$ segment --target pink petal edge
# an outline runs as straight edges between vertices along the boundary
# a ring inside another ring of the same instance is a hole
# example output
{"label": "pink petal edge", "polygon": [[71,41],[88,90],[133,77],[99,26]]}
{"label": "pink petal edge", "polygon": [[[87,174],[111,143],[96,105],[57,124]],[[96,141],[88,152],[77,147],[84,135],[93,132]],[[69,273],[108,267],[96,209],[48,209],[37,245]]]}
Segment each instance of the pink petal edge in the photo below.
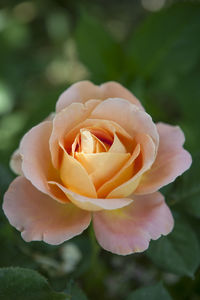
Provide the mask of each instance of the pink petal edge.
{"label": "pink petal edge", "polygon": [[3,210],[11,225],[20,231],[22,236],[25,241],[38,241],[42,240],[49,244],[56,245],[70,239],[75,236],[80,234],[89,226],[91,219],[91,214],[88,212],[80,209],[72,204],[62,204],[49,197],[49,196],[38,191],[25,177],[18,176],[11,184],[8,190],[5,194],[3,204]]}
{"label": "pink petal edge", "polygon": [[174,181],[174,180],[188,169],[190,168],[192,162],[192,158],[189,152],[183,148],[183,144],[185,139],[182,130],[177,126],[173,126],[166,124],[162,123],[158,123],[157,127],[160,139],[157,156],[155,161],[150,170],[143,176],[141,181],[134,193],[137,194],[146,194],[151,193],[156,191],[162,187]]}
{"label": "pink petal edge", "polygon": [[167,235],[173,228],[174,223],[172,215],[164,200],[164,198],[161,193],[158,192],[143,196],[133,196],[133,203],[126,207],[121,209],[110,211],[102,211],[93,213],[93,224],[96,237],[100,245],[106,250],[119,255],[127,255],[132,253],[145,251],[148,247],[151,239],[158,239],[162,234]]}

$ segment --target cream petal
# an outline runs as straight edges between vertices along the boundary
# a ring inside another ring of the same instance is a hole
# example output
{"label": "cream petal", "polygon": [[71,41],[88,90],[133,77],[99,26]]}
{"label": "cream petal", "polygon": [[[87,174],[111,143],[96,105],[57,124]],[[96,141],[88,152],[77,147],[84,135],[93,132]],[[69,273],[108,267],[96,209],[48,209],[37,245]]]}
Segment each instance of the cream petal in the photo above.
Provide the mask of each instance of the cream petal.
{"label": "cream petal", "polygon": [[96,141],[93,136],[90,132],[91,131],[87,130],[82,129],[80,130],[81,144],[81,151],[85,153],[94,153],[95,151],[96,145]]}
{"label": "cream petal", "polygon": [[113,199],[95,198],[91,198],[80,195],[73,192],[57,182],[51,181],[50,180],[49,185],[55,185],[61,189],[71,201],[73,203],[80,208],[86,210],[90,211],[109,210],[117,209],[129,205],[133,200],[134,199],[128,198],[117,198]]}
{"label": "cream petal", "polygon": [[159,192],[143,196],[133,196],[133,203],[126,207],[117,210],[107,211],[102,211],[93,213],[93,224],[96,237],[100,245],[105,249],[116,254],[125,255],[131,254],[135,252],[140,252],[145,251],[148,247],[151,239],[156,240],[162,235],[167,235],[173,228],[173,218],[169,209],[165,203],[164,198]]}
{"label": "cream petal", "polygon": [[118,137],[116,133],[114,133],[114,139],[113,143],[108,152],[113,153],[126,153],[127,151],[125,147],[122,143]]}
{"label": "cream petal", "polygon": [[99,197],[103,198],[105,197],[113,190],[119,186],[126,182],[133,177],[134,171],[134,162],[140,153],[140,146],[138,143],[130,158],[124,165],[119,172],[117,172],[115,176],[109,180],[104,183],[97,191],[98,198]]}
{"label": "cream petal", "polygon": [[19,175],[23,175],[22,166],[22,154],[21,156],[20,152],[18,148],[17,151],[16,149],[12,155],[10,162],[10,167],[15,174]]}
{"label": "cream petal", "polygon": [[88,173],[94,184],[97,190],[105,181],[106,181],[111,179],[122,167],[128,160],[129,159],[131,155],[128,153],[109,153],[104,152],[100,153],[89,154],[81,153],[76,153],[76,159],[78,160]]}
{"label": "cream petal", "polygon": [[92,99],[97,99],[104,100],[108,98],[122,98],[127,100],[141,108],[143,111],[143,108],[140,102],[133,94],[120,84],[116,82],[113,81],[107,82],[99,86],[93,84],[92,82],[88,81],[81,81],[76,83],[75,83],[62,93],[57,102],[56,107],[56,112],[59,112],[71,104],[75,102],[79,102],[84,103],[89,100]]}
{"label": "cream petal", "polygon": [[63,148],[63,158],[60,169],[60,177],[64,185],[68,188],[76,193],[83,195],[84,196],[97,198],[96,190],[92,181],[88,174],[82,165],[73,157],[67,154],[67,153]]}
{"label": "cream petal", "polygon": [[59,180],[59,176],[56,170],[52,167],[51,157],[49,149],[49,140],[52,130],[52,121],[45,121],[32,128],[29,132],[25,134],[20,144],[20,153],[22,157],[22,170],[25,177],[30,180],[33,185],[42,192],[48,194],[56,199],[61,201],[65,201],[67,199],[60,198],[60,196],[52,193],[52,192],[48,185],[47,180]]}
{"label": "cream petal", "polygon": [[82,233],[90,224],[91,216],[89,212],[81,210],[72,204],[63,204],[59,203],[47,195],[42,193],[35,188],[28,180],[23,177],[17,177],[11,184],[4,197],[3,208],[4,212],[10,223],[12,225],[20,231],[24,240],[28,242],[31,241],[41,240],[54,245],[59,244],[73,237]]}
{"label": "cream petal", "polygon": [[141,177],[152,165],[154,161],[156,156],[156,152],[155,145],[150,136],[149,136],[145,134],[137,134],[135,137],[135,142],[140,145],[141,152],[140,153],[140,159],[142,164],[140,167],[140,162],[138,167],[135,163],[135,175],[130,179],[121,185],[112,190],[107,196],[107,198],[111,198],[126,197],[133,193],[136,189],[140,182],[141,178]]}
{"label": "cream petal", "polygon": [[59,168],[59,140],[60,142],[64,138],[67,133],[80,123],[87,119],[92,111],[100,101],[96,100],[89,100],[91,101],[87,101],[85,104],[79,103],[73,103],[67,107],[59,113],[57,113],[53,121],[53,128],[52,133],[50,139],[50,148],[52,160],[53,164],[56,169]]}
{"label": "cream petal", "polygon": [[157,126],[160,137],[160,141],[157,156],[155,161],[151,168],[147,173],[143,175],[142,179],[135,193],[140,194],[146,194],[151,193],[158,190],[163,186],[168,184],[176,179],[176,177],[180,175],[184,172],[191,166],[192,160],[191,156],[182,146],[184,142],[184,135],[181,129],[177,126],[171,126],[160,122]]}
{"label": "cream petal", "polygon": [[136,133],[143,133],[149,135],[153,140],[155,144],[157,149],[159,141],[159,137],[156,126],[153,122],[151,117],[145,112],[140,109],[135,105],[123,99],[117,98],[110,98],[100,103],[91,113],[90,118],[99,119],[104,119],[113,121],[120,125],[133,139]]}

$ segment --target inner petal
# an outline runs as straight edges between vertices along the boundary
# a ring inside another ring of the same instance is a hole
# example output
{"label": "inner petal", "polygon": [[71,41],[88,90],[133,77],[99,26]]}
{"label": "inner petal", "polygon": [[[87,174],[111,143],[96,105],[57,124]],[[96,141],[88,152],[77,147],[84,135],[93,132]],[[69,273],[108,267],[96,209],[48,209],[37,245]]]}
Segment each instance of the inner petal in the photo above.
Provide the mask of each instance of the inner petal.
{"label": "inner petal", "polygon": [[81,151],[85,153],[94,153],[95,151],[96,146],[96,142],[94,138],[90,132],[89,130],[83,130],[85,129],[81,130],[80,136],[81,140]]}
{"label": "inner petal", "polygon": [[105,144],[94,135],[91,133],[89,129],[85,129],[85,128],[80,130],[80,133],[78,133],[72,145],[70,154],[74,157],[75,153],[76,152],[91,153],[95,153],[106,152],[109,150],[109,146],[106,144]]}
{"label": "inner petal", "polygon": [[76,158],[86,170],[94,184],[95,188],[97,189],[104,183],[112,178],[122,167],[129,159],[131,155],[128,153],[109,153],[101,152],[103,153],[90,154],[80,153],[76,153],[75,156]]}
{"label": "inner petal", "polygon": [[106,197],[112,190],[121,185],[132,177],[133,177],[137,167],[136,164],[136,160],[138,157],[140,153],[140,144],[137,144],[130,158],[116,174],[109,180],[104,183],[97,191],[98,198],[99,197]]}
{"label": "inner petal", "polygon": [[60,177],[64,185],[71,190],[79,194],[84,196],[96,198],[97,196],[95,188],[93,183],[91,179],[85,169],[75,158],[71,156],[63,149],[62,145],[60,145],[63,150],[63,157],[60,169]]}
{"label": "inner petal", "polygon": [[122,185],[118,186],[110,192],[107,196],[107,198],[121,197],[125,197],[133,193],[134,191],[137,187],[140,181],[142,175],[150,168],[154,161],[156,156],[156,148],[155,144],[150,136],[145,134],[139,134],[135,136],[135,142],[139,144],[140,144],[140,149],[141,149],[140,153],[135,161],[134,168],[135,168],[133,176],[127,181],[122,184]]}
{"label": "inner petal", "polygon": [[125,147],[118,137],[116,133],[114,133],[114,140],[109,150],[110,153],[126,153],[127,151]]}
{"label": "inner petal", "polygon": [[[69,132],[61,139],[62,143],[69,154],[76,150],[75,149],[75,145],[79,144],[77,137],[80,133],[81,130],[87,130],[99,141],[101,145],[104,145],[106,151],[110,150],[109,149],[115,141],[115,134],[116,134],[120,141],[125,147],[126,148],[126,152],[132,153],[134,148],[134,146],[132,143],[133,138],[119,125],[116,123],[112,121],[93,119],[88,119],[86,120],[75,127]],[[96,152],[99,152],[98,149],[99,146],[97,142],[97,148]],[[80,150],[77,145],[78,152],[80,152]],[[73,146],[74,142],[76,144]]]}

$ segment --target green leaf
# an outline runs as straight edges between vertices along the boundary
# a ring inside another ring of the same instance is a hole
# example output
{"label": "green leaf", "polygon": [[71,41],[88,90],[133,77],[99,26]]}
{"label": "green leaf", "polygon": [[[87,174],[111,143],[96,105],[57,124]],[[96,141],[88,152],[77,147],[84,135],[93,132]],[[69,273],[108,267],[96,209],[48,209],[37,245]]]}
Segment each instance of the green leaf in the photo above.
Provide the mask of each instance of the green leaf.
{"label": "green leaf", "polygon": [[162,10],[160,12],[152,14],[140,25],[131,37],[127,49],[127,66],[129,71],[135,75],[140,75],[143,77],[148,77],[155,73],[159,73],[162,77],[164,72],[174,76],[174,73],[180,74],[178,73],[189,71],[196,63],[200,54],[200,45],[197,38],[200,33],[200,25],[199,21],[200,13],[200,5],[195,3],[181,3]]}
{"label": "green leaf", "polygon": [[200,63],[196,65],[196,70],[191,74],[187,74],[179,78],[178,83],[174,87],[171,93],[173,95],[174,99],[179,105],[180,112],[182,115],[182,124],[179,123],[183,128],[186,135],[186,142],[187,148],[193,150],[194,153],[199,153],[200,145],[199,117],[200,103],[200,91],[199,87],[200,69]]}
{"label": "green leaf", "polygon": [[47,282],[45,278],[35,271],[29,269],[19,268],[14,268],[4,268],[0,269],[0,299],[7,300],[65,300],[67,299],[65,293],[59,293],[52,291]]}
{"label": "green leaf", "polygon": [[163,286],[164,285],[160,282],[154,285],[142,288],[139,289],[131,293],[126,300],[162,300],[172,300],[172,299],[168,292]]}
{"label": "green leaf", "polygon": [[66,289],[65,291],[66,293],[68,298],[66,299],[73,300],[88,300],[88,299],[84,293],[77,285],[77,284],[74,283],[72,279],[68,284]]}
{"label": "green leaf", "polygon": [[157,266],[166,271],[181,275],[186,275],[192,277],[198,267],[200,262],[200,258],[199,254],[200,248],[197,238],[194,232],[190,226],[183,220],[177,218],[175,221],[175,225],[174,229],[172,233],[165,237],[161,237],[159,240],[151,242],[150,246],[147,252],[147,254],[150,258]]}
{"label": "green leaf", "polygon": [[95,78],[98,82],[109,80],[117,80],[117,79],[121,73],[120,65],[121,51],[118,44],[114,41],[112,37],[97,20],[90,16],[89,16],[84,12],[81,16],[76,31],[75,36],[75,40],[77,45],[78,53],[80,59],[86,66]]}
{"label": "green leaf", "polygon": [[200,173],[200,156],[198,156],[194,158],[194,159],[190,170],[180,178],[179,183],[173,196],[174,199],[177,200],[177,207],[184,210],[186,212],[198,218],[200,218],[200,187],[199,183]]}

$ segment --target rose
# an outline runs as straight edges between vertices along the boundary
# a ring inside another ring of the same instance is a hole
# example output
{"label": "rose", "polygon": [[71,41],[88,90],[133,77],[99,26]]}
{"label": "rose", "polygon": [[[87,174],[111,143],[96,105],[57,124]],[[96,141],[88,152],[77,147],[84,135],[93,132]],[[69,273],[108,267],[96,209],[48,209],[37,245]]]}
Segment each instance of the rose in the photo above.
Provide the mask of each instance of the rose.
{"label": "rose", "polygon": [[156,239],[169,233],[173,227],[173,218],[169,209],[165,203],[164,198],[157,190],[172,181],[190,167],[191,161],[191,156],[182,146],[184,142],[184,135],[179,127],[160,123],[155,125],[138,100],[126,89],[116,82],[110,82],[97,86],[86,80],[73,85],[62,94],[57,103],[55,115],[35,126],[23,137],[19,149],[13,156],[11,162],[12,169],[19,175],[11,184],[4,198],[3,208],[6,215],[12,225],[22,232],[22,236],[25,241],[42,240],[50,244],[59,244],[79,234],[89,226],[92,216],[95,234],[98,241],[103,248],[112,252],[123,255],[143,251],[148,248],[150,239]]}

